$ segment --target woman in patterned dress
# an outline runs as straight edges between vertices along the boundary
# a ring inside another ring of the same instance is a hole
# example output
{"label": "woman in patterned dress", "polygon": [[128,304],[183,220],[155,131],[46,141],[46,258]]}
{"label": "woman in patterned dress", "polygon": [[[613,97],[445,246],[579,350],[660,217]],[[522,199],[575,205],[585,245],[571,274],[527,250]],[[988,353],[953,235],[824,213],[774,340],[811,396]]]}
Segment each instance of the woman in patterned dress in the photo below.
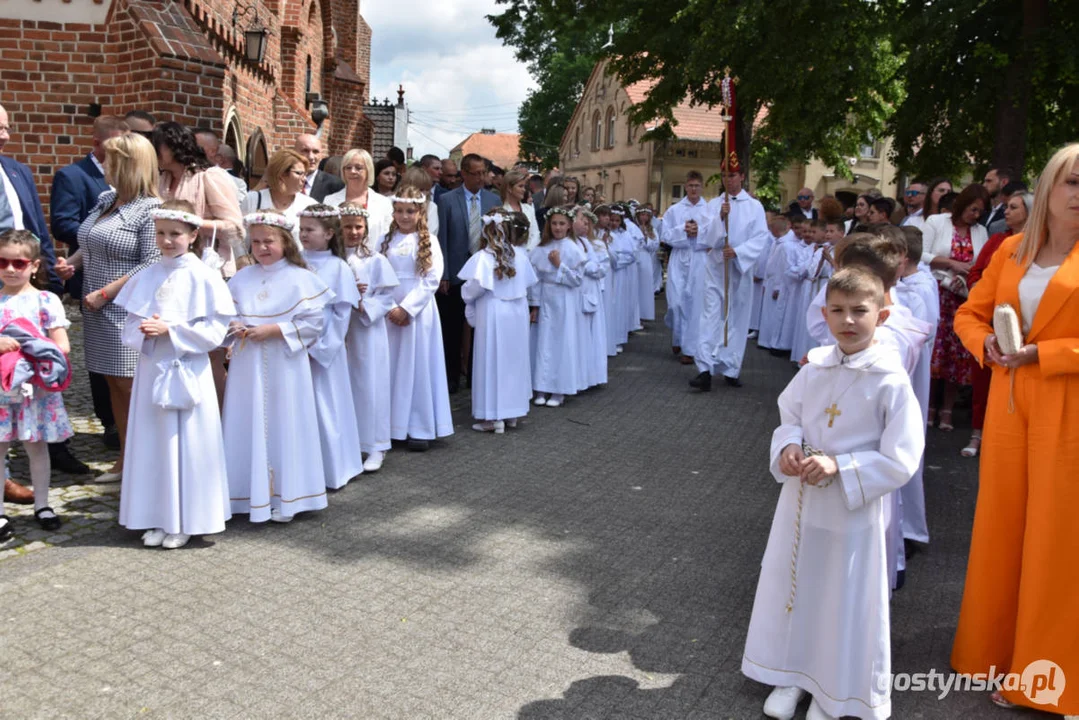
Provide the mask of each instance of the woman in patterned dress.
{"label": "woman in patterned dress", "polygon": [[[954,201],[951,214],[938,214],[927,218],[923,231],[923,262],[928,263],[940,286],[940,316],[931,363],[932,379],[943,384],[939,428],[949,432],[954,429],[952,414],[959,387],[972,383],[970,357],[953,330],[953,322],[956,310],[966,299],[966,277],[987,239],[987,230],[977,222],[988,205],[988,194],[981,184],[972,184],[963,190]],[[931,392],[928,424],[933,426],[936,414],[934,400],[937,392]]]}
{"label": "woman in patterned dress", "polygon": [[105,178],[114,189],[102,194],[97,204],[80,226],[78,234],[80,249],[66,261],[57,261],[57,272],[66,280],[79,268],[83,268],[84,348],[87,370],[106,376],[121,442],[120,458],[109,471],[97,479],[98,483],[119,482],[122,476],[129,405],[138,352],[123,345],[121,338],[127,312],[111,303],[130,277],[159,259],[160,254],[155,241],[155,225],[149,213],[161,204],[158,189],[159,175],[156,151],[150,141],[133,133],[112,138],[105,143],[106,157]]}

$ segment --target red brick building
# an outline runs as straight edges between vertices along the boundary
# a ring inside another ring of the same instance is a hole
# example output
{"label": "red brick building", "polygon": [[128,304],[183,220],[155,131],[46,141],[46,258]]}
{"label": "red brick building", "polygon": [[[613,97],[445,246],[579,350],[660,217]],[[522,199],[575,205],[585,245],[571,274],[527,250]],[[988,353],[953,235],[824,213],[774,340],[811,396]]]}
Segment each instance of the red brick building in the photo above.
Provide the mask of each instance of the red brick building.
{"label": "red brick building", "polygon": [[[373,128],[362,112],[369,86],[371,30],[360,14],[359,0],[5,0],[0,11],[0,103],[9,111],[13,132],[5,153],[29,165],[37,177],[44,202],[54,171],[74,161],[90,150],[90,127],[96,114],[121,115],[135,108],[192,126],[206,126],[217,130],[258,177],[273,150],[290,145],[296,134],[316,129],[307,100],[310,93],[318,93],[328,105],[329,118],[322,123],[322,135],[328,154],[340,154],[352,147],[371,148]],[[246,59],[244,33],[257,20],[266,31],[266,49],[261,63]]]}

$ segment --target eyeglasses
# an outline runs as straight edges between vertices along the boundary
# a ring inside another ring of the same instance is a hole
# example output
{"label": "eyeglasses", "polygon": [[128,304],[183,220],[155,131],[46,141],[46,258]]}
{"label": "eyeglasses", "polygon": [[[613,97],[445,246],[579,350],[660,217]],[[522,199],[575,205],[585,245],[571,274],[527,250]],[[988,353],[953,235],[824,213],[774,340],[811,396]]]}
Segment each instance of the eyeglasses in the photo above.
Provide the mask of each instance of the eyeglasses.
{"label": "eyeglasses", "polygon": [[915,197],[923,193],[923,191],[917,190],[907,190],[904,194],[908,197]]}
{"label": "eyeglasses", "polygon": [[24,271],[32,264],[31,260],[21,258],[13,259],[0,258],[0,270],[6,270],[10,267],[18,271]]}
{"label": "eyeglasses", "polygon": [[814,196],[810,195],[798,195],[797,198],[800,201],[812,200]]}

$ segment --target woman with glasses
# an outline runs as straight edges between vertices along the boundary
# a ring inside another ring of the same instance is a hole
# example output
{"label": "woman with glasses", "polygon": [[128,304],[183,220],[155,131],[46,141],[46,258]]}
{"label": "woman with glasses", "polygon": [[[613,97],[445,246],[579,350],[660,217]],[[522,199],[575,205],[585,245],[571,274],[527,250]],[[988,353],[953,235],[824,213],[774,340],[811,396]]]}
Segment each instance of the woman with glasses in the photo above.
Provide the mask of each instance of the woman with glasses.
{"label": "woman with glasses", "polygon": [[340,175],[345,184],[345,188],[326,197],[324,203],[332,207],[338,207],[346,202],[358,204],[368,211],[367,222],[368,233],[365,246],[373,252],[377,252],[378,244],[388,231],[392,218],[393,211],[392,204],[385,196],[371,190],[371,181],[375,176],[375,166],[371,156],[365,149],[351,149],[344,155]]}
{"label": "woman with glasses", "polygon": [[263,210],[275,210],[285,215],[292,220],[294,237],[299,248],[299,224],[298,213],[307,207],[317,204],[316,200],[302,192],[308,172],[308,164],[306,158],[289,148],[276,151],[268,162],[263,178],[266,188],[256,192],[252,191],[245,198],[240,207],[244,215]]}

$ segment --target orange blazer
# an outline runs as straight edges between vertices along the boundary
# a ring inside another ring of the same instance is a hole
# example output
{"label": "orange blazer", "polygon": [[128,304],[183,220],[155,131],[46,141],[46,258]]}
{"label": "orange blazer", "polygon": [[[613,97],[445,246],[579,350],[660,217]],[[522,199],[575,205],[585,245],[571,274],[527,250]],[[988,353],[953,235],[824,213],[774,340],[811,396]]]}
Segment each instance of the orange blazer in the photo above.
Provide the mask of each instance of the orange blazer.
{"label": "orange blazer", "polygon": [[[1037,368],[1041,377],[1052,377],[1070,373],[1079,373],[1079,266],[1079,243],[1077,243],[1051,280],[1036,311],[1030,331],[1024,339],[1027,344],[1035,343],[1038,347],[1038,364],[1027,368]],[[985,361],[985,338],[993,332],[992,322],[995,306],[1007,302],[1021,315],[1018,286],[1026,270],[1014,260],[1023,235],[1007,238],[993,257],[982,278],[970,292],[968,300],[957,310],[954,321],[954,330],[965,346],[984,367]]]}

